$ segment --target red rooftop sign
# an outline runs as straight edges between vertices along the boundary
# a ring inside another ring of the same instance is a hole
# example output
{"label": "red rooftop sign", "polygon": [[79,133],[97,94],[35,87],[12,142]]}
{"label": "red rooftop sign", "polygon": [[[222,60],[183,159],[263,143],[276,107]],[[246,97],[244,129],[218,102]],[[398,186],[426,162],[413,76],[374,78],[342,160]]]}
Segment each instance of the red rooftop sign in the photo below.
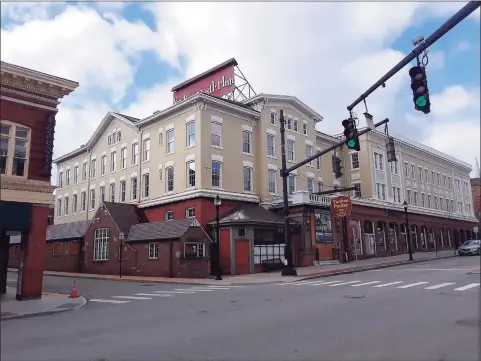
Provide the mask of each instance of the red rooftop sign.
{"label": "red rooftop sign", "polygon": [[184,82],[172,88],[174,104],[184,100],[199,93],[205,93],[214,96],[221,97],[234,91],[235,87],[234,69],[237,64],[236,60],[233,58],[207,71]]}

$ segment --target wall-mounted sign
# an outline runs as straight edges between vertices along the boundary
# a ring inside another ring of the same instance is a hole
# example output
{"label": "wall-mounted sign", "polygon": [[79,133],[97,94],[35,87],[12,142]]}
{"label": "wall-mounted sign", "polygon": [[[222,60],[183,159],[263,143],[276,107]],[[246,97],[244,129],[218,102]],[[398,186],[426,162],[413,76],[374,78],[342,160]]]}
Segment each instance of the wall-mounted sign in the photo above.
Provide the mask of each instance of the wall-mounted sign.
{"label": "wall-mounted sign", "polygon": [[51,175],[52,163],[54,144],[55,122],[56,124],[55,115],[51,115],[47,116],[45,127],[45,149],[44,147],[45,161],[43,171],[44,175],[48,177],[52,176]]}
{"label": "wall-mounted sign", "polygon": [[205,93],[214,96],[221,97],[234,91],[235,87],[235,80],[234,69],[237,63],[234,59],[232,59],[220,65],[177,86],[172,89],[174,104],[178,102],[182,101],[199,93]]}
{"label": "wall-mounted sign", "polygon": [[349,216],[351,215],[352,205],[351,200],[349,196],[339,196],[332,199],[330,207],[332,216],[334,218],[340,218],[344,217]]}
{"label": "wall-mounted sign", "polygon": [[331,243],[333,242],[332,231],[332,220],[330,212],[326,210],[315,210],[315,235],[317,244]]}

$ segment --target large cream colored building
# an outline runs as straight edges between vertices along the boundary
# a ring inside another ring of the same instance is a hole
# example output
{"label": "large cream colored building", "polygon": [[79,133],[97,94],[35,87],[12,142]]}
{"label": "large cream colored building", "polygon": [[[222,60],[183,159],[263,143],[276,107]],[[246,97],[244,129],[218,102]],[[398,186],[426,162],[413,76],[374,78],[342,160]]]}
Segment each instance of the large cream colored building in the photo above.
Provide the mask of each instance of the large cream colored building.
{"label": "large cream colored building", "polygon": [[[286,130],[286,145],[288,156],[288,164],[293,164],[320,150],[323,145],[333,144],[337,139],[327,136],[316,136],[316,125],[323,117],[295,97],[274,95],[260,95],[241,103],[232,102],[203,94],[200,94],[141,120],[112,112],[107,114],[96,131],[84,146],[55,160],[58,171],[55,224],[90,219],[98,206],[100,199],[121,202],[137,203],[140,207],[150,207],[198,197],[213,197],[218,194],[225,200],[248,201],[257,203],[279,199],[282,194],[280,174],[281,163],[279,121],[279,110],[283,109],[287,119]],[[306,165],[295,171],[289,181],[290,195],[299,190],[317,191],[325,184],[335,185],[330,157],[324,157],[321,161]]]}

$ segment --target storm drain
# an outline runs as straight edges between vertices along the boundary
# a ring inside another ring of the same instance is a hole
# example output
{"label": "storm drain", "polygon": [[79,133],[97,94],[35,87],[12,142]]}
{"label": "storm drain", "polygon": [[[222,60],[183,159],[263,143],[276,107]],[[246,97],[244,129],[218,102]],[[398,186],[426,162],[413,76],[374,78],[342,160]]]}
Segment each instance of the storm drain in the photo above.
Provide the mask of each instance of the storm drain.
{"label": "storm drain", "polygon": [[62,309],[66,309],[73,308],[77,306],[77,303],[65,303],[63,304],[58,306],[55,308]]}

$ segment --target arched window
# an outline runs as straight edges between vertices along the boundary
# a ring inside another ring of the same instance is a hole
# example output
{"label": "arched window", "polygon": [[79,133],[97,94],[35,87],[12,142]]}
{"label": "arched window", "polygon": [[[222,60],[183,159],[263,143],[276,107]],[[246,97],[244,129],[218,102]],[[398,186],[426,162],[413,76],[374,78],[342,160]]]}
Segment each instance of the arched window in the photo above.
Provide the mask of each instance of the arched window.
{"label": "arched window", "polygon": [[379,221],[378,223],[377,221],[376,234],[376,244],[379,251],[385,251],[386,249],[386,223],[381,221]]}
{"label": "arched window", "polygon": [[398,248],[397,231],[397,224],[393,223],[390,223],[389,226],[389,233],[388,238],[389,236],[389,242],[391,243],[391,247],[392,247],[393,243],[397,252]]}

